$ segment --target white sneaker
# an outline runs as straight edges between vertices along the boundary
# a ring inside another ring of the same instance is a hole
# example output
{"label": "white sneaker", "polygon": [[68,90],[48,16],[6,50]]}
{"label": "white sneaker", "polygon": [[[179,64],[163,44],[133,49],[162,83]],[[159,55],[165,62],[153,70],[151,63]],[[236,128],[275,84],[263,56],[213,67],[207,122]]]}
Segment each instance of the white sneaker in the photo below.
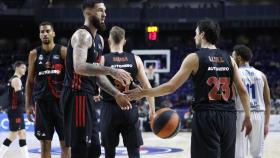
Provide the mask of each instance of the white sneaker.
{"label": "white sneaker", "polygon": [[[26,146],[20,147],[20,151],[21,153],[24,157],[25,158],[30,158],[28,151],[27,145],[24,145]],[[0,156],[0,158],[1,158],[1,157]]]}
{"label": "white sneaker", "polygon": [[2,144],[0,148],[0,158],[4,158],[3,157],[9,148],[9,147]]}

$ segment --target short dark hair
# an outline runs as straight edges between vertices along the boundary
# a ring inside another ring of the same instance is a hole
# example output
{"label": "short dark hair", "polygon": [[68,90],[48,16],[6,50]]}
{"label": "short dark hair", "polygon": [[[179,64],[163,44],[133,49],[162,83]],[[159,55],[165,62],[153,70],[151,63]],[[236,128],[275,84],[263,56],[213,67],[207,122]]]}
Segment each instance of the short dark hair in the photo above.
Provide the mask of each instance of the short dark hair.
{"label": "short dark hair", "polygon": [[115,44],[119,44],[121,41],[121,40],[125,38],[125,30],[122,28],[117,26],[113,26],[110,31],[110,34]]}
{"label": "short dark hair", "polygon": [[21,65],[25,65],[26,64],[22,61],[16,61],[13,66],[14,68],[14,69],[21,66]]}
{"label": "short dark hair", "polygon": [[100,3],[104,3],[103,0],[84,0],[82,4],[82,10],[85,10],[87,8],[91,8],[95,7],[95,4]]}
{"label": "short dark hair", "polygon": [[212,44],[216,44],[218,42],[220,35],[220,29],[221,31],[219,24],[213,20],[208,18],[200,20],[197,24],[197,29],[198,27],[199,32],[204,32],[206,41]]}
{"label": "short dark hair", "polygon": [[241,56],[241,58],[245,61],[249,61],[251,60],[253,56],[252,52],[250,48],[244,45],[236,45],[236,47],[235,45],[233,49],[236,53],[236,55]]}
{"label": "short dark hair", "polygon": [[43,26],[47,25],[51,26],[52,30],[54,30],[53,24],[51,22],[47,21],[44,21],[40,23],[39,26],[39,30],[41,26]]}

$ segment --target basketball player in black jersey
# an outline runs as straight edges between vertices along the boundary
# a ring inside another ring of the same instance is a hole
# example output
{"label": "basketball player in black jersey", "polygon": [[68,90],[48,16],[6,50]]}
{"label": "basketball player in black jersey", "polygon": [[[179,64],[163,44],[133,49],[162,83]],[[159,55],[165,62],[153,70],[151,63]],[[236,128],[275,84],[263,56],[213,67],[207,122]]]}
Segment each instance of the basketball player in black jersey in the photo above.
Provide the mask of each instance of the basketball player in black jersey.
{"label": "basketball player in black jersey", "polygon": [[19,142],[20,150],[22,153],[23,158],[29,158],[28,152],[26,144],[26,139],[25,124],[23,114],[25,110],[24,103],[24,95],[22,83],[21,78],[25,73],[26,71],[26,65],[21,61],[16,61],[14,65],[15,69],[15,73],[14,74],[10,79],[8,85],[9,90],[8,91],[8,99],[10,104],[9,104],[7,112],[8,115],[10,132],[9,135],[4,141],[0,148],[0,158],[2,158],[8,149],[11,143],[15,140],[18,135],[19,139]]}
{"label": "basketball player in black jersey", "polygon": [[68,158],[71,150],[65,147],[63,128],[63,111],[62,107],[59,102],[60,98],[60,93],[62,89],[64,77],[65,61],[67,51],[66,47],[64,47],[54,43],[55,32],[53,26],[50,22],[43,22],[39,25],[40,37],[42,45],[32,50],[29,55],[28,64],[28,75],[26,83],[26,102],[27,116],[30,122],[35,120],[30,116],[34,115],[31,99],[33,96],[35,103],[35,115],[36,113],[35,122],[35,135],[37,139],[41,141],[41,158],[51,158],[51,143],[55,129],[59,137],[61,149],[61,158]]}
{"label": "basketball player in black jersey", "polygon": [[218,24],[209,19],[205,19],[198,22],[194,37],[196,46],[200,49],[194,53],[189,54],[184,60],[179,70],[171,80],[157,87],[147,90],[134,89],[129,96],[132,99],[136,99],[145,96],[160,96],[169,94],[173,92],[183,84],[191,76],[195,86],[193,107],[194,113],[192,125],[191,152],[191,158],[234,158],[235,156],[236,115],[235,105],[232,94],[232,84],[234,83],[241,98],[242,104],[244,106],[245,116],[243,123],[243,129],[246,128],[246,135],[248,135],[252,128],[250,120],[250,111],[248,94],[239,74],[237,65],[233,59],[224,51],[218,49],[215,45],[219,37],[220,29]]}
{"label": "basketball player in black jersey", "polygon": [[94,41],[97,30],[104,29],[105,25],[106,9],[105,5],[102,1],[86,0],[82,5],[83,14],[85,19],[84,25],[75,31],[71,38],[71,41],[69,42],[66,60],[66,67],[64,84],[64,88],[62,93],[61,102],[64,108],[64,119],[65,137],[66,145],[71,147],[71,158],[97,158],[101,155],[101,150],[99,138],[96,113],[94,107],[93,94],[94,96],[97,85],[102,89],[114,97],[122,109],[130,109],[131,105],[126,95],[123,94],[112,85],[105,75],[109,75],[118,80],[124,86],[130,83],[132,79],[129,73],[121,69],[116,69],[99,65],[97,63]]}
{"label": "basketball player in black jersey", "polygon": [[[124,144],[127,148],[129,158],[140,158],[139,148],[143,143],[140,128],[139,130],[138,110],[137,106],[132,104],[132,109],[125,111],[121,110],[117,105],[115,98],[103,91],[102,90],[101,94],[103,98],[103,103],[101,111],[101,121],[100,119],[102,145],[104,146],[105,150],[105,158],[115,158],[115,149],[119,142],[119,134],[122,134]],[[108,38],[111,53],[105,55],[101,59],[101,65],[107,66],[115,68],[121,68],[129,72],[134,80],[138,80],[143,88],[151,88],[149,81],[145,73],[144,67],[142,61],[139,56],[135,56],[134,54],[130,53],[123,52],[123,47],[126,41],[125,38],[125,30],[119,27],[115,26],[110,30],[109,40]],[[127,90],[131,88],[132,84],[124,87],[117,81],[112,78],[113,77],[108,76],[111,83],[121,91]],[[150,117],[153,117],[155,110],[153,97],[147,97],[150,108]]]}

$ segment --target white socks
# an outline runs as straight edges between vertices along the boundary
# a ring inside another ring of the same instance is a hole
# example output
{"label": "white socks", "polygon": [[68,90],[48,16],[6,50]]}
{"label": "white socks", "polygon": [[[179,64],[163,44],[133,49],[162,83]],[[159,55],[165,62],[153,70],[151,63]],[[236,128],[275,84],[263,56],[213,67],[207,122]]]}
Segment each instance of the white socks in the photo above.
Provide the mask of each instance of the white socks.
{"label": "white socks", "polygon": [[5,144],[1,144],[0,151],[0,158],[4,158],[3,157],[9,148],[10,147],[3,145]]}
{"label": "white socks", "polygon": [[[30,158],[29,155],[27,145],[20,147],[20,151],[21,153],[24,157],[22,158]],[[1,157],[0,156],[0,158],[1,158]]]}

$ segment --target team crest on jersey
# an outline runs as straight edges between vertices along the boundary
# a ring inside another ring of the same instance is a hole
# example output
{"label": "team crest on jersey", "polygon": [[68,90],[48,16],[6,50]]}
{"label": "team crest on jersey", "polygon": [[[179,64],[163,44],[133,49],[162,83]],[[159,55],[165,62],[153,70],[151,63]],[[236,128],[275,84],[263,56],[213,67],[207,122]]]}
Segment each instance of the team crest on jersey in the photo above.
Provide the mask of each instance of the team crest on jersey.
{"label": "team crest on jersey", "polygon": [[37,59],[42,60],[43,60],[43,55],[42,54],[38,56],[40,57]]}
{"label": "team crest on jersey", "polygon": [[[161,147],[148,147],[142,146],[144,147],[140,147],[140,154],[143,155],[154,155],[163,154],[172,153],[181,152],[184,150],[179,148]],[[125,147],[121,146],[116,148],[116,155],[119,156],[126,156],[128,155],[127,150]],[[52,147],[51,154],[54,155],[60,155],[61,153],[61,151],[59,147],[54,147],[53,149]],[[41,153],[41,149],[40,148],[36,148],[34,149],[30,149],[29,152],[34,153],[40,154]],[[102,153],[104,156],[104,150],[102,147]]]}
{"label": "team crest on jersey", "polygon": [[98,44],[98,48],[101,49],[102,49],[102,45],[100,44]]}

